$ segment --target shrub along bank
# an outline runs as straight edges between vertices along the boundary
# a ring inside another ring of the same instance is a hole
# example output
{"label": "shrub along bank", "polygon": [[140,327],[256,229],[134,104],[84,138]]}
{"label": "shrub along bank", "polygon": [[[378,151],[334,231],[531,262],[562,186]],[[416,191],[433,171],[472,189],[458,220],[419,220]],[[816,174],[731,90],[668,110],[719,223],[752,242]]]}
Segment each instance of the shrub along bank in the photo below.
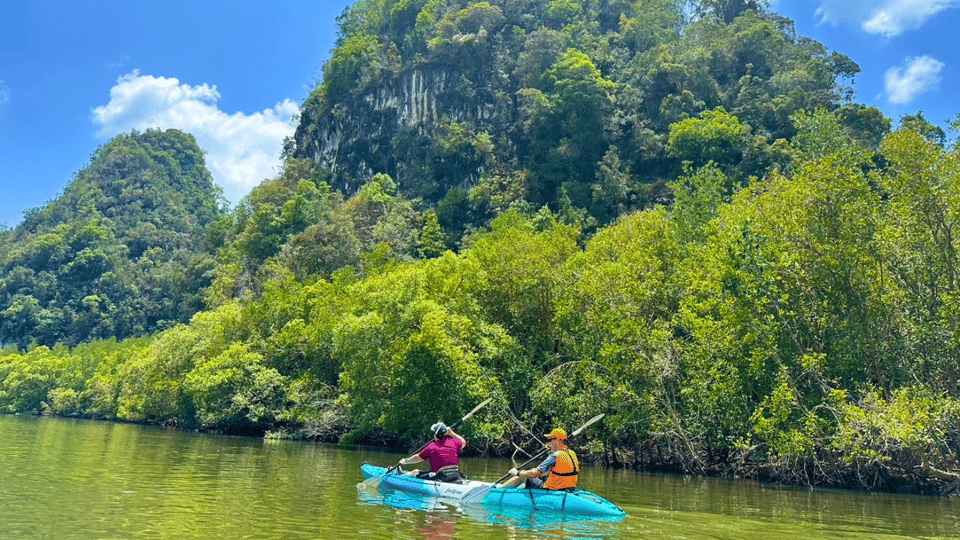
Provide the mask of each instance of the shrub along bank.
{"label": "shrub along bank", "polygon": [[[185,323],[140,339],[95,341],[75,346],[7,348],[0,354],[0,406],[4,412],[96,417],[230,432],[282,434],[349,443],[416,444],[435,420],[453,421],[488,396],[496,400],[462,428],[474,452],[508,454],[550,425],[574,426],[601,412],[607,416],[575,444],[583,455],[613,466],[744,476],[802,484],[927,493],[956,493],[960,444],[960,314],[956,227],[960,218],[960,153],[906,128],[888,135],[876,155],[850,141],[832,114],[796,116],[799,134],[790,147],[792,167],[732,192],[722,171],[710,164],[688,171],[673,184],[675,204],[626,215],[587,238],[577,211],[508,211],[471,237],[460,251],[403,258],[384,243],[363,250],[352,265],[321,274],[286,264],[301,232],[267,257],[249,286],[241,287],[238,272],[222,270],[207,294],[210,307]],[[398,204],[381,179],[363,195],[383,208]],[[397,215],[381,211],[371,222],[372,231]],[[411,245],[431,245],[419,237]]]}

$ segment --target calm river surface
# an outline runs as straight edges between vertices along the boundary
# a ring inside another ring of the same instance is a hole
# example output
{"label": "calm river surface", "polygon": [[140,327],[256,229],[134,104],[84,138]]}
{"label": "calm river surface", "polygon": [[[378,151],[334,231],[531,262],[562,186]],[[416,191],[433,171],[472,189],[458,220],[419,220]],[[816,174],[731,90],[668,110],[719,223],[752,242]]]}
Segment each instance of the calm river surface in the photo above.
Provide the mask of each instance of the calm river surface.
{"label": "calm river surface", "polygon": [[[134,425],[78,420],[0,416],[0,539],[178,539],[425,539],[448,538],[481,539],[563,538],[746,539],[750,540],[960,538],[960,500],[777,487],[753,482],[642,474],[585,467],[580,484],[623,507],[629,515],[617,522],[564,519],[558,516],[490,511],[484,508],[459,508],[431,500],[358,489],[362,462],[391,466],[402,456],[374,451],[348,450],[309,443],[188,433]],[[473,478],[491,480],[503,474],[511,465],[505,460],[465,459],[461,466]]]}

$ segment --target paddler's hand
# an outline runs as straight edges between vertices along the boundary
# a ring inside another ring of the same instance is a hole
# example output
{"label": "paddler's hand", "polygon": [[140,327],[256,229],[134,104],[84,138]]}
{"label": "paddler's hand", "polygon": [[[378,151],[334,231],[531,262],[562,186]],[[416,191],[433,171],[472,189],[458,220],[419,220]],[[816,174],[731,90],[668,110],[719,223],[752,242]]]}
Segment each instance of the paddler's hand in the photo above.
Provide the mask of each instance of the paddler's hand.
{"label": "paddler's hand", "polygon": [[406,458],[402,458],[399,460],[399,464],[402,465],[406,465],[407,463]]}
{"label": "paddler's hand", "polygon": [[512,476],[519,476],[519,472],[517,468],[512,468],[509,470],[509,474]]}

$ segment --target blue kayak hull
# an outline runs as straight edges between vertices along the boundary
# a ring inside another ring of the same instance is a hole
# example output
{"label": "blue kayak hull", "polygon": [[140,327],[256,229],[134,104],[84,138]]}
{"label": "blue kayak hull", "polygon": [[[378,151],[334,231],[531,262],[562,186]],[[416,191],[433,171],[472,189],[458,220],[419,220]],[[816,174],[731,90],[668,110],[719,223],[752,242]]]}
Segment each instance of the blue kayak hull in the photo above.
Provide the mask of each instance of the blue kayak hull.
{"label": "blue kayak hull", "polygon": [[[575,515],[623,517],[625,513],[620,507],[595,494],[585,490],[577,490],[573,492],[515,488],[491,488],[480,504],[487,506],[499,506],[536,511],[558,512]],[[380,487],[418,495],[440,497],[460,501],[464,495],[477,488],[484,488],[490,486],[489,482],[469,481],[459,484],[431,481],[392,473],[385,475],[386,468],[363,464],[361,468],[364,478],[380,478]]]}

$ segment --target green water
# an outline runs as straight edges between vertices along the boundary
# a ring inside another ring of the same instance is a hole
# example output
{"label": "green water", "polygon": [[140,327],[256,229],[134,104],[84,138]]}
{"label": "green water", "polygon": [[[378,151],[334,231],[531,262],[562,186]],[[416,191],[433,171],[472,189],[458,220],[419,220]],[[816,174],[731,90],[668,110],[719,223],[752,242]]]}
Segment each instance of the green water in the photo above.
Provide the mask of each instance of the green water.
{"label": "green water", "polygon": [[[359,489],[361,463],[394,464],[399,455],[370,451],[347,450],[309,443],[197,434],[133,425],[77,420],[0,416],[0,539],[303,539],[568,538],[735,539],[859,539],[960,538],[960,500],[785,488],[751,482],[641,474],[585,467],[580,485],[622,506],[629,516],[615,523],[474,508],[459,508],[437,501]],[[501,475],[510,465],[505,460],[465,459],[461,465],[471,477],[490,480]]]}

